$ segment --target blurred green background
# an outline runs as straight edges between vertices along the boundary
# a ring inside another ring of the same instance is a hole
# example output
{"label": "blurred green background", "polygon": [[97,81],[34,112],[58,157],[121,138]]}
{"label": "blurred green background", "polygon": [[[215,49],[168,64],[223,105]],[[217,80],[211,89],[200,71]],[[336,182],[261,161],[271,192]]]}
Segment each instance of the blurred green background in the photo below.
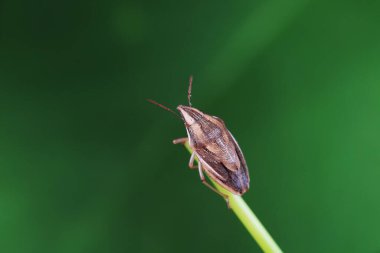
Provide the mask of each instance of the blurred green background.
{"label": "blurred green background", "polygon": [[197,172],[187,169],[189,154],[183,147],[171,145],[172,139],[186,135],[183,124],[170,114],[147,103],[144,98],[152,98],[171,107],[187,103],[186,96],[189,75],[194,74],[193,105],[206,112],[223,118],[244,151],[251,173],[251,189],[244,197],[285,252],[380,252],[380,186],[380,2],[372,0],[362,1],[179,1],[43,1],[7,0],[0,2],[0,252],[7,252],[237,252],[262,252],[239,221],[227,208],[224,201],[201,184]]}

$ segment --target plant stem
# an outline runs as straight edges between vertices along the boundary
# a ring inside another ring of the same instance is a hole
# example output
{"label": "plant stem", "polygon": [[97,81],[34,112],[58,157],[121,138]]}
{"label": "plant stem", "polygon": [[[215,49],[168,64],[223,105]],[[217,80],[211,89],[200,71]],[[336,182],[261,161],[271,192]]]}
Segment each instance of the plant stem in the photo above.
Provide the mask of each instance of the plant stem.
{"label": "plant stem", "polygon": [[[228,195],[230,207],[240,220],[254,239],[255,239],[258,244],[264,252],[273,253],[281,253],[282,251],[259,220],[243,199],[241,196],[235,195],[221,187],[220,185],[216,183],[210,178],[209,178],[215,187],[221,192]],[[191,154],[192,152],[190,146],[186,142],[185,146]]]}

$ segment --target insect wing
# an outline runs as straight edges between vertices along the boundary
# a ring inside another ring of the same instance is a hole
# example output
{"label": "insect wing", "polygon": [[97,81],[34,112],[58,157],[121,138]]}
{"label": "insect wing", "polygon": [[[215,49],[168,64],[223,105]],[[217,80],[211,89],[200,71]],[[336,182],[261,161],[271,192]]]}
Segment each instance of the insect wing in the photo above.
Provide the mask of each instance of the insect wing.
{"label": "insect wing", "polygon": [[243,179],[244,177],[245,184],[247,189],[245,190],[248,190],[250,182],[250,179],[247,165],[243,154],[236,140],[231,133],[231,132],[228,131],[229,134],[234,144],[236,152],[239,158],[241,165],[240,169],[240,174]]}
{"label": "insect wing", "polygon": [[220,157],[217,156],[205,148],[200,148],[195,151],[199,159],[203,166],[203,168],[208,175],[217,182],[224,188],[236,194],[240,195],[247,191],[249,187],[249,177],[247,165],[241,150],[236,141],[230,132],[228,132],[230,136],[240,160],[241,167],[236,171],[232,171],[225,167],[223,163],[220,161]]}

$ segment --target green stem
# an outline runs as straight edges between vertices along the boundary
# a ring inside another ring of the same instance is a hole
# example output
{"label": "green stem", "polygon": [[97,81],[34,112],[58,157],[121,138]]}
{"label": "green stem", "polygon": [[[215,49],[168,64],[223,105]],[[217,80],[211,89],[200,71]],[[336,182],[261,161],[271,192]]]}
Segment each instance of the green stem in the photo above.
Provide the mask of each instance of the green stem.
{"label": "green stem", "polygon": [[[233,211],[237,216],[246,228],[251,235],[256,241],[264,252],[272,253],[281,253],[282,251],[259,220],[243,199],[241,196],[235,195],[226,190],[209,178],[210,180],[217,189],[223,193],[229,196],[229,200],[230,206]],[[185,146],[191,154],[192,151],[187,142]]]}

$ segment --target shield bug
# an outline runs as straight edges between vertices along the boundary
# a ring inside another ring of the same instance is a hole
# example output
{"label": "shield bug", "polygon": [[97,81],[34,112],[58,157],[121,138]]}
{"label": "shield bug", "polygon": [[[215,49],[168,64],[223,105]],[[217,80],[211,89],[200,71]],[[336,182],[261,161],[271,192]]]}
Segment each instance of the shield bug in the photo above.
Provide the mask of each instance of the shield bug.
{"label": "shield bug", "polygon": [[[173,144],[184,144],[188,142],[192,152],[189,163],[189,168],[193,169],[198,168],[200,178],[203,184],[224,198],[229,206],[228,196],[222,193],[212,186],[207,182],[203,173],[204,172],[218,184],[231,193],[238,195],[244,194],[249,188],[250,179],[247,165],[242,152],[237,142],[225,125],[224,121],[217,117],[206,114],[195,108],[191,104],[192,76],[189,80],[188,97],[188,106],[180,105],[177,107],[185,126],[187,133],[187,137],[173,140]],[[148,99],[148,101],[178,116],[174,111],[167,107],[152,100]],[[194,166],[195,157],[198,157],[198,165]]]}

